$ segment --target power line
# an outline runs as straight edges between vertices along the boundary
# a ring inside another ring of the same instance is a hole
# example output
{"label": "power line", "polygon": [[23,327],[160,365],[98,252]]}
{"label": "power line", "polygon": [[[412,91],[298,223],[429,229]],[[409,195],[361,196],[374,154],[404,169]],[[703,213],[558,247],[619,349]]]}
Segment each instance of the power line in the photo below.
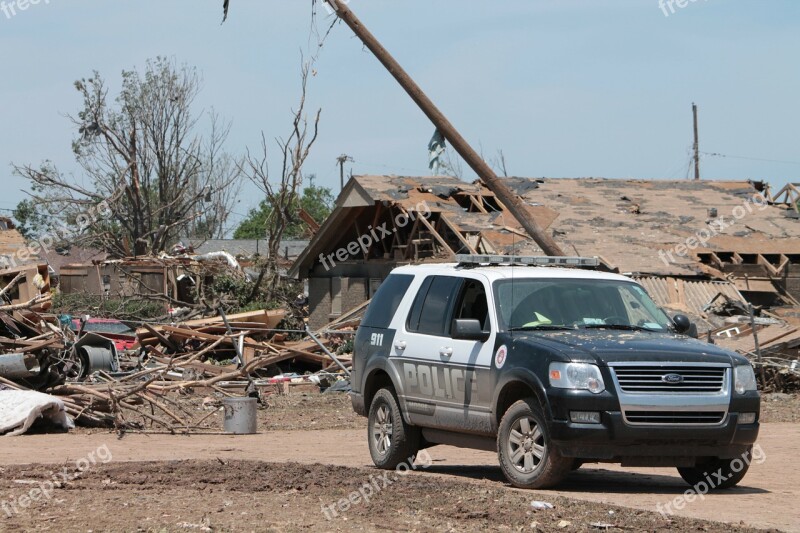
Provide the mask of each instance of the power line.
{"label": "power line", "polygon": [[699,152],[704,155],[716,157],[727,158],[768,162],[785,164],[800,165],[800,162],[796,161],[781,160],[777,160],[761,158],[742,156],[736,156],[719,153]]}

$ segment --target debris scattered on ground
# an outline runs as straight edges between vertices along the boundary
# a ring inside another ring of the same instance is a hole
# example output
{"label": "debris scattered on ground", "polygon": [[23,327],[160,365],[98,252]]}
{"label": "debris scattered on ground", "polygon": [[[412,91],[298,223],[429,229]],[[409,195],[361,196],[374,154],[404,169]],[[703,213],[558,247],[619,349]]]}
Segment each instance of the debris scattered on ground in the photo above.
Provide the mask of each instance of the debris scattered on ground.
{"label": "debris scattered on ground", "polygon": [[113,428],[117,430],[180,433],[220,432],[221,428],[214,416],[221,409],[222,399],[248,396],[260,400],[272,394],[284,394],[296,387],[306,386],[309,390],[349,391],[347,377],[351,363],[349,353],[353,334],[360,320],[357,312],[347,313],[316,335],[307,330],[279,329],[287,313],[283,310],[262,310],[228,315],[220,307],[214,317],[160,324],[143,323],[135,332],[135,337],[87,330],[87,324],[98,324],[87,317],[77,320],[23,310],[0,314],[0,385],[11,391],[45,391],[59,399],[65,412],[81,426]]}

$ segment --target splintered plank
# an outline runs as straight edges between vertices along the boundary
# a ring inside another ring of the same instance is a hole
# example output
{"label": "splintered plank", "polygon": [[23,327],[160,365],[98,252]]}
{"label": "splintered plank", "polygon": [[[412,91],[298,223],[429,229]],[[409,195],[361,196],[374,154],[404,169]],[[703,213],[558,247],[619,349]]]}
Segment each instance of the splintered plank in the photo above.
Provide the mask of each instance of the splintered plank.
{"label": "splintered plank", "polygon": [[157,338],[159,342],[163,345],[176,352],[180,351],[179,347],[169,339],[163,335],[149,324],[145,323],[144,328]]}

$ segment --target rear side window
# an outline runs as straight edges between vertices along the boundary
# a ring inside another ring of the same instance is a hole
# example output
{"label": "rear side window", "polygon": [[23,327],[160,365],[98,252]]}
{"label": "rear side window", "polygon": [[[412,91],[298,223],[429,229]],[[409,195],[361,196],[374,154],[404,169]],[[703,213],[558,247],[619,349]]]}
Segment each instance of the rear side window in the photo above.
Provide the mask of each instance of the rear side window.
{"label": "rear side window", "polygon": [[443,276],[434,276],[423,283],[412,307],[407,324],[407,329],[412,332],[431,335],[442,336],[446,335],[446,328],[453,300],[461,284],[462,278]]}
{"label": "rear side window", "polygon": [[413,279],[413,275],[408,275],[392,274],[379,287],[366,312],[361,324],[366,327],[381,328],[388,328],[395,313],[401,302]]}

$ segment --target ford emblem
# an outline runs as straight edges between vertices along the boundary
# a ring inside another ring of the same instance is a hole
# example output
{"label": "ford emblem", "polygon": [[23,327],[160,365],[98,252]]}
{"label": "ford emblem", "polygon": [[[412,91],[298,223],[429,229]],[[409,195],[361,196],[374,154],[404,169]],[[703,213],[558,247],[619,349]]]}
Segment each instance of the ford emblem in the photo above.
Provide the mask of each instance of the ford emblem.
{"label": "ford emblem", "polygon": [[683,376],[679,374],[671,373],[673,374],[667,374],[662,377],[662,381],[669,384],[678,384],[683,382],[684,380]]}

